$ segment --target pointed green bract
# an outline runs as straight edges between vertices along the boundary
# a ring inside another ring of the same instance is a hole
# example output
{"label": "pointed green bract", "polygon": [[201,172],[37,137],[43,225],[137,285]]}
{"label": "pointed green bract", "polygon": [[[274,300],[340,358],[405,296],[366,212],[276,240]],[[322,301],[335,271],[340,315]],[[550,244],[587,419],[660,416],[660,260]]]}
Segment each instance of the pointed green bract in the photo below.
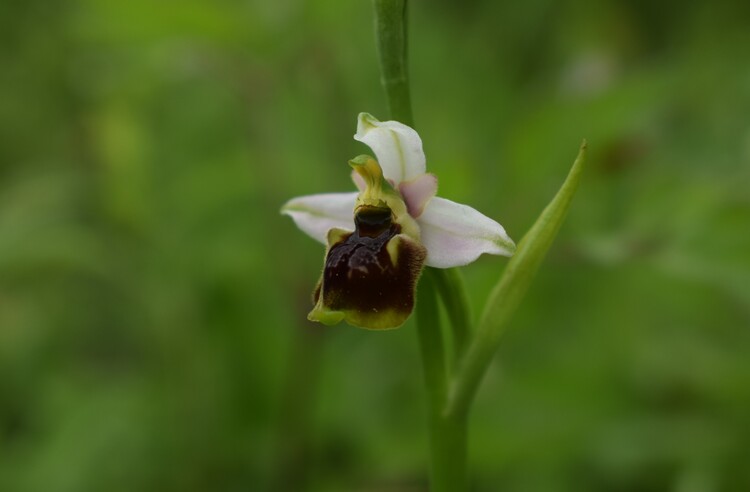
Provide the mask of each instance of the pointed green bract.
{"label": "pointed green bract", "polygon": [[505,327],[526,293],[531,282],[564,220],[578,185],[584,165],[587,145],[585,141],[581,145],[579,153],[562,187],[518,245],[516,252],[509,262],[504,273],[491,292],[479,323],[479,329],[463,360],[451,390],[448,405],[449,413],[464,414],[468,409],[484,374],[491,361]]}

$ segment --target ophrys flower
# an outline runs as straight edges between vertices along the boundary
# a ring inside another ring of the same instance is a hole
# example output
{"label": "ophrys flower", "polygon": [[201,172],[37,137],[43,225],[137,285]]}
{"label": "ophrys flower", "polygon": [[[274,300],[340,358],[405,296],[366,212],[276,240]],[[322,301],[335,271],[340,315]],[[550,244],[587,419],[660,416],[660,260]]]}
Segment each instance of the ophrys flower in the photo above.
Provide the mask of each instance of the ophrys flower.
{"label": "ophrys flower", "polygon": [[414,289],[423,266],[446,268],[465,265],[474,261],[483,253],[511,256],[516,246],[500,224],[470,207],[436,196],[438,182],[435,175],[427,173],[421,139],[415,130],[397,121],[379,121],[367,113],[360,113],[354,138],[368,145],[378,159],[363,155],[350,161],[358,192],[309,195],[292,199],[283,206],[282,213],[291,216],[299,228],[315,239],[327,245],[324,271],[314,294],[315,306],[307,318],[331,325],[343,320],[355,326],[371,329],[397,328],[407,319],[414,306]]}

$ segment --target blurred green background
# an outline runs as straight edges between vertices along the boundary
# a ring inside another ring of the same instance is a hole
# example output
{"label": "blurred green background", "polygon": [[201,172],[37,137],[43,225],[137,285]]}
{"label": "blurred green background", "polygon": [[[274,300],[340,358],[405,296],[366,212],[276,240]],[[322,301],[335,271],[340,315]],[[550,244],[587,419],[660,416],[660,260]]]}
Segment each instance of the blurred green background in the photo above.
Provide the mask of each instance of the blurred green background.
{"label": "blurred green background", "polygon": [[[346,161],[367,149],[351,139],[360,110],[387,119],[376,60],[370,1],[18,0],[0,2],[0,490],[9,492],[168,491],[426,491],[427,443],[422,383],[413,323],[387,334],[312,325],[305,320],[324,249],[277,212],[284,201],[300,194],[352,190]],[[441,196],[469,204],[499,220],[518,241],[561,183],[584,136],[590,143],[590,164],[562,233],[510,328],[476,402],[471,429],[471,464],[475,491],[750,491],[750,3],[742,0],[717,2],[538,0],[520,2],[415,0],[410,9],[410,59],[415,116],[431,170],[440,176]],[[485,256],[464,270],[476,313],[507,260]]]}

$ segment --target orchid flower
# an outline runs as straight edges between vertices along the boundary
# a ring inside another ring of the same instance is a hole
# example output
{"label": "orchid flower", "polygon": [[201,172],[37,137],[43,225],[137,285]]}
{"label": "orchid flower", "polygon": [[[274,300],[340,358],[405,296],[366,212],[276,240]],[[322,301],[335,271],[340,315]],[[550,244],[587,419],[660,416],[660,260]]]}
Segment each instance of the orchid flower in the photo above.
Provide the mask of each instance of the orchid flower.
{"label": "orchid flower", "polygon": [[415,130],[397,121],[379,121],[368,113],[360,113],[354,138],[370,147],[378,160],[364,154],[348,162],[353,167],[352,178],[359,192],[308,195],[290,200],[282,208],[282,213],[290,216],[301,230],[327,246],[324,270],[314,293],[315,306],[307,319],[333,325],[343,320],[354,326],[370,329],[387,329],[399,327],[413,311],[415,287],[423,266],[447,268],[465,265],[474,261],[483,253],[512,256],[516,246],[499,223],[468,206],[435,196],[439,182],[434,174],[426,173],[426,162],[421,139]]}

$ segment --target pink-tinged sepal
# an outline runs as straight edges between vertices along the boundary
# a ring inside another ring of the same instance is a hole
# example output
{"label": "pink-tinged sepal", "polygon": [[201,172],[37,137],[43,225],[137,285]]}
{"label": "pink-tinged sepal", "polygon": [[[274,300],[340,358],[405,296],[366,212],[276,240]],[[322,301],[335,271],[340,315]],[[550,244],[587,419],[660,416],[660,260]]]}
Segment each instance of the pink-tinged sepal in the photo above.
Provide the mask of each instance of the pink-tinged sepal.
{"label": "pink-tinged sepal", "polygon": [[497,255],[512,256],[516,248],[515,244],[499,223],[468,206],[435,196],[430,202],[419,219],[422,242],[428,251],[427,266],[446,268],[461,266],[471,263],[484,253]]}

